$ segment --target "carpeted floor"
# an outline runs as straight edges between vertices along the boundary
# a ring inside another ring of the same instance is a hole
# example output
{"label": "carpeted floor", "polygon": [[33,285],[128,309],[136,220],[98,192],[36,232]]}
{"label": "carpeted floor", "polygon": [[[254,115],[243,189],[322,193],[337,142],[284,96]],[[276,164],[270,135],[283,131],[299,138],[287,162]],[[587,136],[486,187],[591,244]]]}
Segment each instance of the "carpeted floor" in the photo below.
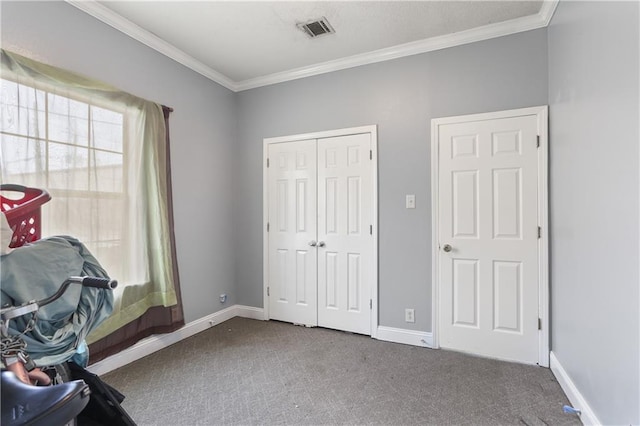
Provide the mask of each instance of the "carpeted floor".
{"label": "carpeted floor", "polygon": [[580,425],[577,417],[563,413],[562,406],[568,402],[550,370],[470,356],[443,350],[434,350],[378,341],[368,337],[324,329],[299,327],[284,323],[235,318],[104,376],[104,380],[126,395],[123,406],[139,425],[294,424],[332,425],[341,424],[436,425],[452,424],[479,425]]}

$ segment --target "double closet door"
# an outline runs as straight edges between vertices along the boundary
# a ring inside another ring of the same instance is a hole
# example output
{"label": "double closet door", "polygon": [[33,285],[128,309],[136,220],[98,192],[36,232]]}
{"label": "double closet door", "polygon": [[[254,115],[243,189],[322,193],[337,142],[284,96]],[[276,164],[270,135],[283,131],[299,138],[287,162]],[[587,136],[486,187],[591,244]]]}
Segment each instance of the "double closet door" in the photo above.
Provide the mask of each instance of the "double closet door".
{"label": "double closet door", "polygon": [[362,133],[342,136],[272,143],[268,143],[267,191],[268,241],[266,279],[269,318],[309,326],[318,326],[371,335],[372,292],[374,285],[374,253],[373,222],[374,216],[372,150],[372,133]]}

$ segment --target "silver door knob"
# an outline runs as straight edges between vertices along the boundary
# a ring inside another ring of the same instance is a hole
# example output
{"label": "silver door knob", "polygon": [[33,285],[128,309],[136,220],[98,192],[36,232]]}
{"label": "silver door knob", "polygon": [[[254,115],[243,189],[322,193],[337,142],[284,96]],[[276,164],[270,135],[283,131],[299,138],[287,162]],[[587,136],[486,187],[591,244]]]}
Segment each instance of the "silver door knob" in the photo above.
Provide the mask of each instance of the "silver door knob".
{"label": "silver door knob", "polygon": [[317,243],[315,240],[313,240],[309,242],[309,246],[314,247],[316,247]]}
{"label": "silver door knob", "polygon": [[443,251],[448,253],[452,251],[452,246],[448,244],[445,244],[443,247]]}
{"label": "silver door knob", "polygon": [[319,243],[318,241],[318,247],[323,247],[325,246],[325,242],[324,241],[320,241]]}

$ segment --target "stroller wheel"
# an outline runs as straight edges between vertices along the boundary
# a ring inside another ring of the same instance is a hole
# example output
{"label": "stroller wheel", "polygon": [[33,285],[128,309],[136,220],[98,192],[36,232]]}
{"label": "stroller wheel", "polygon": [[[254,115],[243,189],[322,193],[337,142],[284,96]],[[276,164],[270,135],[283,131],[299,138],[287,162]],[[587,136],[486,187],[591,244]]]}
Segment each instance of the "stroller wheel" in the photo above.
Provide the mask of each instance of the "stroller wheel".
{"label": "stroller wheel", "polygon": [[[70,369],[65,361],[64,363],[54,365],[43,368],[42,370],[50,377],[52,385],[57,385],[68,382],[72,381]],[[64,424],[64,426],[76,426],[77,422],[76,418],[75,418]]]}
{"label": "stroller wheel", "polygon": [[63,363],[41,368],[51,379],[53,385],[55,385],[68,382],[72,380],[71,376],[71,372],[67,363],[65,362]]}

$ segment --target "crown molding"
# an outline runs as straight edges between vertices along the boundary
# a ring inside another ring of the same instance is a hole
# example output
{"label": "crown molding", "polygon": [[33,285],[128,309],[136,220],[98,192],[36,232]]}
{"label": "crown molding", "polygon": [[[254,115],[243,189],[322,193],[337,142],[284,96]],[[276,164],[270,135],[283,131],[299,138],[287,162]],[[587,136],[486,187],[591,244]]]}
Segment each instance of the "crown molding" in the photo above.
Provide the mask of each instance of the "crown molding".
{"label": "crown molding", "polygon": [[122,32],[153,49],[217,83],[235,92],[241,91],[355,67],[443,49],[536,29],[548,26],[560,0],[544,0],[540,11],[536,14],[455,33],[413,42],[339,59],[258,77],[237,82],[197,60],[176,47],[104,6],[94,0],[64,0],[69,4]]}
{"label": "crown molding", "polygon": [[549,25],[552,18],[558,5],[559,0],[544,0],[541,9],[538,14],[543,22],[545,27]]}
{"label": "crown molding", "polygon": [[[241,81],[236,83],[237,90],[241,91],[331,72],[400,58],[490,39],[545,27],[550,19],[555,7],[548,11],[545,7],[545,16],[540,13],[459,32],[417,41],[361,54],[283,72]],[[557,0],[552,2],[557,4]]]}
{"label": "crown molding", "polygon": [[75,7],[149,47],[219,84],[233,91],[237,91],[235,82],[226,76],[204,64],[171,44],[127,19],[116,13],[94,0],[65,0],[65,2]]}

